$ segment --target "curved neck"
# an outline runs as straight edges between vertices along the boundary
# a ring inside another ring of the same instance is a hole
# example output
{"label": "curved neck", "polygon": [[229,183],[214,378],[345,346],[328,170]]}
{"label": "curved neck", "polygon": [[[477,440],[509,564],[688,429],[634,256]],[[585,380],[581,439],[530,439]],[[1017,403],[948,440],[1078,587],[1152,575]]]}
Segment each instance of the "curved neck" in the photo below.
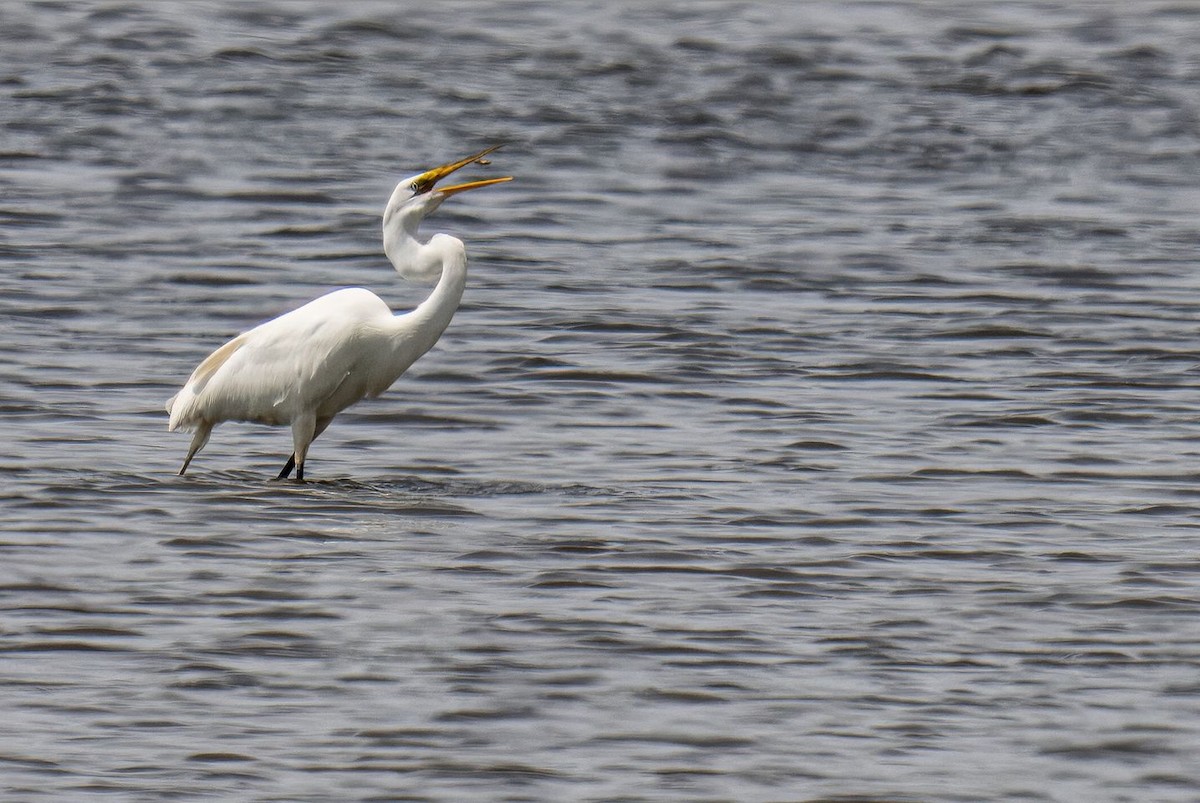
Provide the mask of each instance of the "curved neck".
{"label": "curved neck", "polygon": [[400,330],[397,334],[422,355],[433,346],[449,324],[460,303],[465,288],[466,276],[466,253],[462,242],[448,235],[438,234],[420,248],[418,256],[419,270],[427,273],[440,268],[440,274],[436,285],[430,295],[412,311],[395,319],[400,326]]}
{"label": "curved neck", "polygon": [[425,216],[437,209],[441,202],[441,195],[431,194],[407,202],[396,207],[390,203],[384,214],[382,228],[384,252],[397,272],[407,280],[431,284],[440,278],[443,259],[449,255],[444,246],[440,247],[433,242],[441,236],[453,241],[461,252],[465,250],[459,240],[443,235],[436,235],[426,243],[418,239],[418,228]]}

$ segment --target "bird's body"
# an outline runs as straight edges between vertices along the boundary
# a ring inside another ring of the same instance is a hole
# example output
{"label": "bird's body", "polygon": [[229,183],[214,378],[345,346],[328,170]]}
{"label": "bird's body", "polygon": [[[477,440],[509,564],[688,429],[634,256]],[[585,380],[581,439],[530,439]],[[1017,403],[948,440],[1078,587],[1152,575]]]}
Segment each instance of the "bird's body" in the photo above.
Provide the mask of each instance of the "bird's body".
{"label": "bird's body", "polygon": [[489,149],[473,157],[420,175],[399,184],[384,214],[385,251],[401,275],[437,282],[430,296],[412,311],[397,316],[375,293],[359,287],[337,290],[241,334],[216,350],[198,366],[181,390],[166,403],[170,428],[195,431],[191,446],[180,473],[184,473],[196,453],[205,445],[213,428],[225,420],[292,426],[294,450],[279,478],[287,477],[294,466],[301,481],[309,445],[341,411],[364,398],[379,396],[438,341],[460,304],[466,280],[466,252],[461,240],[439,233],[423,243],[416,239],[417,224],[452,193],[509,179],[492,179],[434,191],[434,181],[493,150]]}
{"label": "bird's body", "polygon": [[169,402],[170,430],[204,426],[204,422],[245,421],[273,425],[285,424],[308,412],[318,420],[329,418],[365,397],[375,397],[388,388],[421,356],[432,347],[452,317],[465,284],[465,262],[457,277],[450,276],[444,299],[432,299],[406,315],[394,315],[388,305],[373,292],[359,287],[334,291],[299,308],[249,330],[218,349],[198,367],[181,391]]}

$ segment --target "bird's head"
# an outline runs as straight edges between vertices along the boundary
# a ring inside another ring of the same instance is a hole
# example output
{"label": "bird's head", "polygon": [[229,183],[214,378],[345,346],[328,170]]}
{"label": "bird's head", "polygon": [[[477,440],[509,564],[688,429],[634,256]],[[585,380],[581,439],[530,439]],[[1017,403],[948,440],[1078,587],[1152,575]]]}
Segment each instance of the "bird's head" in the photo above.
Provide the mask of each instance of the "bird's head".
{"label": "bird's head", "polygon": [[485,149],[468,157],[433,168],[402,180],[397,184],[384,210],[385,228],[389,219],[408,211],[419,211],[418,220],[436,209],[445,198],[457,192],[511,180],[512,176],[471,182],[450,187],[436,188],[437,182],[467,165],[476,164],[486,165],[491,163],[485,157],[501,146],[497,145]]}
{"label": "bird's head", "polygon": [[426,171],[402,180],[396,186],[383,212],[383,228],[384,250],[398,272],[407,278],[425,279],[414,274],[416,266],[415,252],[420,246],[415,235],[420,222],[439,207],[445,199],[457,193],[512,180],[511,176],[474,181],[441,188],[436,187],[437,182],[454,172],[470,164],[490,164],[484,157],[501,146],[496,145],[464,158]]}

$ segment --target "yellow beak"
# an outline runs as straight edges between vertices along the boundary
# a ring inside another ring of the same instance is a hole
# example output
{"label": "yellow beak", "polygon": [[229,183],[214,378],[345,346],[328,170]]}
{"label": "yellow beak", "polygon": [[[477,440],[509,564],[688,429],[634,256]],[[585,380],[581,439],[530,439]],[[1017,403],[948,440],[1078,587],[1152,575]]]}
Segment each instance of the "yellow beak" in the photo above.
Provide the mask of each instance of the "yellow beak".
{"label": "yellow beak", "polygon": [[[464,167],[473,163],[488,164],[484,157],[501,146],[497,145],[485,149],[468,157],[431,169],[417,176],[413,182],[414,188],[419,194],[430,191],[439,180]],[[476,186],[484,186],[484,182],[473,182],[448,189],[456,192]],[[496,183],[502,179],[488,181],[488,183]]]}
{"label": "yellow beak", "polygon": [[514,178],[511,176],[506,176],[492,179],[479,180],[437,189],[436,191],[443,196],[449,196],[459,192],[510,181]]}

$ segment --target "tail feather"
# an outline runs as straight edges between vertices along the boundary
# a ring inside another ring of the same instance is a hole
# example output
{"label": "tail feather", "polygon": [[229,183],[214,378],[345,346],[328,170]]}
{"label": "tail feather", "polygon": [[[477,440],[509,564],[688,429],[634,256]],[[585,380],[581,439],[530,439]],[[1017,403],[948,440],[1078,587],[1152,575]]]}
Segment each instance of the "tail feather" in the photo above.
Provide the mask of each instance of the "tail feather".
{"label": "tail feather", "polygon": [[196,397],[191,391],[191,386],[187,385],[166,403],[166,410],[169,414],[168,431],[174,431],[178,429],[189,432],[192,428],[193,422],[189,420],[191,410]]}
{"label": "tail feather", "polygon": [[202,361],[189,378],[184,387],[167,401],[165,406],[169,416],[168,431],[179,429],[189,431],[199,423],[196,413],[196,403],[212,376],[244,345],[246,335],[240,335],[220,347]]}
{"label": "tail feather", "polygon": [[[171,415],[178,399],[182,392],[181,390],[165,402],[165,411],[170,415]],[[174,421],[172,416],[172,420],[168,424],[168,431],[173,431],[177,428],[178,424]]]}

